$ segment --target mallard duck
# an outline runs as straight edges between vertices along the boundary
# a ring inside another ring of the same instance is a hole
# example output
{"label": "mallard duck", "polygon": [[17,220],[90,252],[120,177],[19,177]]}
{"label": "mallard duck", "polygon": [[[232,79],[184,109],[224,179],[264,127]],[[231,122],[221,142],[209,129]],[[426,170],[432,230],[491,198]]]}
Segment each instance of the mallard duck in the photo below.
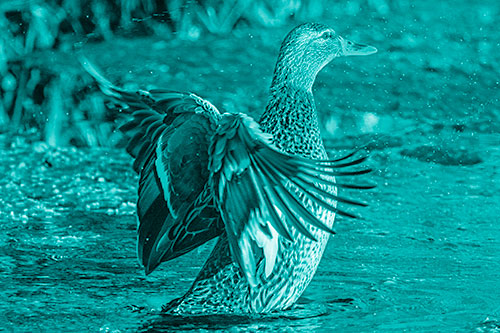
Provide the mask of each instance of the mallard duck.
{"label": "mallard duck", "polygon": [[164,307],[165,312],[171,314],[263,313],[291,308],[310,282],[318,266],[332,229],[336,214],[353,217],[351,213],[337,208],[337,202],[362,206],[366,204],[338,195],[337,188],[363,189],[370,188],[336,181],[336,177],[359,175],[371,171],[366,169],[349,170],[350,166],[360,165],[366,157],[356,158],[353,153],[339,159],[329,160],[321,136],[312,90],[317,73],[335,57],[376,53],[375,47],[358,44],[344,39],[328,26],[315,23],[305,23],[293,29],[283,40],[275,68],[267,106],[258,123],[247,115],[220,111],[208,101],[192,93],[157,89],[133,92],[116,87],[99,74],[87,60],[83,60],[84,67],[97,81],[104,93],[120,101],[130,109],[133,118],[120,128],[130,139],[126,150],[135,158],[133,166],[140,176],[137,207],[138,221],[138,257],[147,275],[164,262],[184,254],[218,236],[217,243],[191,287],[183,297],[173,300]]}

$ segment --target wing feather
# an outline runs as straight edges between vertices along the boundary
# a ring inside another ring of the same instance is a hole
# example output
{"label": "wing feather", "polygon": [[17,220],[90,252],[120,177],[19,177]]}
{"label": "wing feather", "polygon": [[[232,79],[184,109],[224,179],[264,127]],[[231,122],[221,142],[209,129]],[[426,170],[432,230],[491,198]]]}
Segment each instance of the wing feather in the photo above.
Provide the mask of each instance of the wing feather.
{"label": "wing feather", "polygon": [[83,66],[95,79],[103,93],[119,103],[122,109],[127,111],[131,119],[120,128],[129,139],[127,150],[134,159],[133,169],[139,173],[139,184],[137,210],[139,220],[138,235],[138,255],[148,274],[163,261],[182,255],[223,232],[220,216],[214,205],[212,194],[208,185],[208,145],[220,116],[219,111],[210,103],[194,94],[155,89],[150,91],[128,91],[114,85],[100,74],[94,66],[86,59],[82,57],[81,62]]}
{"label": "wing feather", "polygon": [[252,287],[260,281],[256,278],[257,265],[264,265],[264,275],[269,276],[273,271],[281,241],[294,242],[299,235],[316,241],[317,229],[334,234],[330,226],[334,221],[323,221],[304,199],[326,211],[352,217],[352,213],[337,208],[337,202],[358,206],[367,204],[337,195],[337,188],[368,189],[374,186],[335,182],[335,177],[363,175],[372,170],[357,168],[365,161],[366,157],[352,159],[356,152],[331,160],[314,160],[282,153],[271,144],[271,136],[262,132],[257,123],[245,115],[221,114],[212,104],[196,95],[161,89],[132,92],[116,87],[101,75],[87,60],[83,59],[82,64],[98,83],[102,91],[131,112],[131,120],[119,128],[130,138],[126,149],[135,159],[133,167],[140,174],[137,210],[139,219],[138,236],[138,255],[148,274],[162,262],[183,254],[226,231],[231,253]]}
{"label": "wing feather", "polygon": [[258,284],[256,264],[260,262],[265,266],[264,272],[267,276],[272,273],[279,245],[277,237],[282,237],[283,241],[296,241],[297,234],[291,233],[292,229],[315,242],[315,228],[330,233],[335,233],[331,228],[310,205],[305,205],[303,198],[327,211],[349,217],[356,217],[351,213],[335,207],[337,202],[363,207],[367,204],[337,195],[336,187],[354,188],[373,188],[367,185],[337,184],[333,178],[337,176],[350,176],[368,173],[370,169],[348,170],[343,169],[358,166],[365,161],[366,157],[349,160],[354,154],[334,160],[311,160],[303,157],[288,155],[277,150],[271,143],[270,137],[262,132],[254,121],[245,115],[224,114],[219,123],[209,149],[209,166],[211,173],[211,183],[215,200],[225,226],[228,237],[230,250],[243,273],[253,288]]}

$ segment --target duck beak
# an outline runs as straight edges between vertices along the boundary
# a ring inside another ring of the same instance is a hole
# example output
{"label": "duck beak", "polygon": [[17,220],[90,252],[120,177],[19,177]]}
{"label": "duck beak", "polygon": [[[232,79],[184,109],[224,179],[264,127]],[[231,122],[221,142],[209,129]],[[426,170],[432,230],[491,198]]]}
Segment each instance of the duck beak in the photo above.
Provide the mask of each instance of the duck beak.
{"label": "duck beak", "polygon": [[365,55],[369,55],[377,52],[376,48],[372,46],[361,44],[356,43],[349,40],[347,40],[341,37],[337,37],[339,38],[340,45],[341,47],[340,54],[338,55],[348,56]]}

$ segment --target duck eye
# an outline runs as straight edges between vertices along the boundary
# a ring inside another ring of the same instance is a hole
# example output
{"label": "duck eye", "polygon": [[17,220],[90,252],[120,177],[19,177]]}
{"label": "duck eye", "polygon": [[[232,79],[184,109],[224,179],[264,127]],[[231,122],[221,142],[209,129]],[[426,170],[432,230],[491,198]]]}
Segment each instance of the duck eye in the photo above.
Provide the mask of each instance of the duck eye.
{"label": "duck eye", "polygon": [[325,40],[329,39],[334,35],[329,31],[327,31],[323,33],[320,37],[321,38]]}

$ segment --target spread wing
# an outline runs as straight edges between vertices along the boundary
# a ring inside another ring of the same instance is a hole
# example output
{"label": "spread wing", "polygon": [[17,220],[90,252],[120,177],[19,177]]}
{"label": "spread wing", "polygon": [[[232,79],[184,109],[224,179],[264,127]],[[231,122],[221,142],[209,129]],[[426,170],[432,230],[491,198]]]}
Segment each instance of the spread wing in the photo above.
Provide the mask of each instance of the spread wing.
{"label": "spread wing", "polygon": [[208,168],[208,146],[217,122],[217,116],[207,109],[204,101],[195,95],[166,92],[152,91],[157,101],[149,110],[141,110],[134,112],[134,119],[123,127],[124,131],[137,131],[132,137],[126,149],[135,157],[134,167],[140,174],[137,210],[139,219],[138,238],[138,255],[148,274],[163,261],[169,260],[188,252],[218,235],[223,231],[219,215],[213,204],[212,196],[208,186],[209,173]]}
{"label": "spread wing", "polygon": [[155,269],[162,261],[166,261],[186,253],[218,235],[224,230],[208,186],[209,175],[208,164],[208,146],[220,117],[218,110],[207,101],[191,93],[183,93],[161,90],[130,92],[117,87],[104,78],[87,60],[83,58],[82,65],[96,80],[104,93],[113,98],[129,109],[132,119],[120,128],[130,138],[126,149],[135,159],[133,167],[140,175],[137,208],[139,222],[138,233],[138,256],[147,273]]}
{"label": "spread wing", "polygon": [[244,115],[228,114],[221,115],[210,103],[193,94],[159,90],[128,92],[114,86],[103,78],[85,58],[81,63],[96,80],[104,93],[118,100],[130,109],[133,119],[120,128],[131,138],[126,149],[135,159],[134,168],[140,175],[137,209],[139,219],[138,238],[138,255],[148,274],[162,262],[183,254],[226,231],[232,256],[252,286],[257,284],[255,269],[257,254],[261,248],[265,262],[265,274],[271,274],[277,254],[279,236],[293,242],[293,229],[315,241],[310,226],[333,233],[302,201],[290,185],[318,206],[337,214],[353,217],[350,213],[336,208],[335,202],[343,202],[355,205],[365,205],[324,190],[329,187],[366,188],[372,187],[335,183],[332,177],[367,173],[371,170],[344,171],[345,167],[360,164],[364,159],[348,161],[351,155],[337,160],[325,161],[312,160],[282,153],[271,144],[271,137],[260,130],[256,122]]}
{"label": "spread wing", "polygon": [[258,248],[262,249],[265,262],[265,274],[270,275],[273,269],[278,249],[278,236],[293,242],[292,227],[314,241],[314,236],[305,225],[311,225],[327,232],[334,233],[309,208],[305,207],[295,191],[290,188],[290,183],[312,202],[329,211],[346,216],[355,217],[349,213],[339,209],[331,202],[341,202],[362,206],[366,204],[351,200],[325,190],[329,186],[349,188],[369,188],[373,186],[359,186],[334,182],[332,177],[364,174],[371,170],[346,171],[342,168],[362,163],[365,158],[345,162],[351,155],[338,160],[324,161],[312,160],[282,153],[271,145],[269,135],[263,133],[252,119],[243,115],[224,114],[220,122],[210,149],[210,169],[213,176],[211,183],[214,191],[215,200],[221,214],[227,233],[231,252],[252,287],[256,285],[256,260]]}

